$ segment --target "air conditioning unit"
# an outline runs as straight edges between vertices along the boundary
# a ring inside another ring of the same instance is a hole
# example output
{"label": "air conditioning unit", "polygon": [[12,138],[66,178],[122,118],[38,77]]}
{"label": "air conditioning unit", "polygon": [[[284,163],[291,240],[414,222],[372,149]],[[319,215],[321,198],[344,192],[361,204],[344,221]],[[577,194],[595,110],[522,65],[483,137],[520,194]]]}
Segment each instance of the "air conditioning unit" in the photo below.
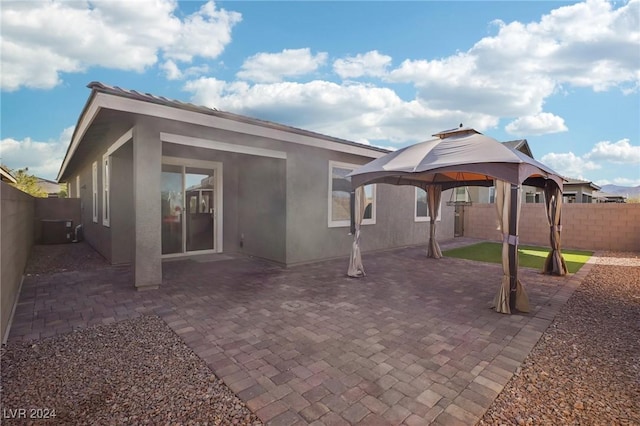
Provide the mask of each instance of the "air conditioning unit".
{"label": "air conditioning unit", "polygon": [[73,241],[75,234],[73,227],[73,220],[51,220],[43,219],[41,222],[41,244],[58,244],[69,243]]}

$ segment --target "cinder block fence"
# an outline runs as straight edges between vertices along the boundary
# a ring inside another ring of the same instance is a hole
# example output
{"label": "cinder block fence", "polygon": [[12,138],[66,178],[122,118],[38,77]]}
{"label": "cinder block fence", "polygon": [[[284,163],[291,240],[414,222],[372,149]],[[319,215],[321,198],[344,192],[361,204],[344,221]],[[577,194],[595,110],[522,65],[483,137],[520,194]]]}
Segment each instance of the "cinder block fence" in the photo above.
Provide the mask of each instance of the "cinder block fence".
{"label": "cinder block fence", "polygon": [[20,285],[26,264],[33,244],[39,242],[41,234],[41,220],[72,220],[75,225],[80,221],[80,199],[35,198],[4,182],[0,182],[0,244],[0,261],[1,265],[0,274],[0,339],[6,338],[7,331],[15,304],[19,295]]}
{"label": "cinder block fence", "polygon": [[23,273],[34,239],[35,202],[33,197],[1,181],[0,192],[1,197],[0,208],[0,238],[1,276],[0,287],[1,331],[0,338],[4,338],[18,294]]}
{"label": "cinder block fence", "polygon": [[[605,203],[601,204],[564,204],[562,212],[562,246],[568,248],[595,250],[634,251],[640,252],[640,204],[626,204]],[[497,229],[497,219],[496,208],[494,204],[475,204],[464,208],[464,235],[470,237],[498,241],[502,238]],[[539,245],[549,245],[549,228],[544,204],[522,204],[519,232],[520,243]]]}

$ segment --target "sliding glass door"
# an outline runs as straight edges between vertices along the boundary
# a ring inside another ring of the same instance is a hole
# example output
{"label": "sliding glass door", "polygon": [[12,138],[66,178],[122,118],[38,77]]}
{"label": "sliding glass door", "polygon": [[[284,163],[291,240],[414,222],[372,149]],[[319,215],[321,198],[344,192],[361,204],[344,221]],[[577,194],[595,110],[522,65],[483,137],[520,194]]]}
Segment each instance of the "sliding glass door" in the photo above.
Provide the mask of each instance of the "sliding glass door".
{"label": "sliding glass door", "polygon": [[170,164],[182,162],[183,160],[164,158],[163,162],[170,162],[162,165],[162,187],[161,192],[162,202],[162,255],[174,255],[184,253],[208,251],[219,251],[216,242],[221,240],[217,237],[221,218],[218,214],[218,208],[221,200],[218,163],[208,163],[193,160],[186,164]]}
{"label": "sliding glass door", "polygon": [[185,175],[186,181],[186,251],[206,250],[210,250],[214,249],[214,239],[215,199],[214,195],[215,187],[215,171],[213,170],[191,168],[187,166]]}
{"label": "sliding glass door", "polygon": [[161,203],[162,219],[162,254],[183,253],[183,186],[183,174],[181,166],[163,164],[162,169]]}

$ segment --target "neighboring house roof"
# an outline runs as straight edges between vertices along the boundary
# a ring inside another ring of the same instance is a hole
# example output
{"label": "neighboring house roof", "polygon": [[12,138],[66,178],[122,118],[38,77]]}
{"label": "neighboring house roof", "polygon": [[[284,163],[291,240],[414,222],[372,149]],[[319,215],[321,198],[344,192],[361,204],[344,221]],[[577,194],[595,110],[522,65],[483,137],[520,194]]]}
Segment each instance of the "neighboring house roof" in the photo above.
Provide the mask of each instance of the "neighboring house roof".
{"label": "neighboring house roof", "polygon": [[61,189],[60,184],[54,181],[38,177],[36,177],[37,181],[37,185],[48,194],[57,194],[59,193]]}
{"label": "neighboring house roof", "polygon": [[594,198],[607,200],[616,201],[623,201],[627,199],[627,197],[623,195],[619,194],[614,194],[601,191],[594,191],[592,195]]}
{"label": "neighboring house roof", "polygon": [[502,143],[510,148],[518,150],[522,152],[532,158],[534,158],[534,157],[530,148],[527,140],[525,139],[521,139],[519,140],[515,140],[503,142]]}
{"label": "neighboring house roof", "polygon": [[592,189],[597,191],[601,189],[599,186],[590,181],[582,180],[573,178],[569,178],[565,177],[565,182],[564,184],[565,190],[567,186],[573,187],[582,186],[587,186]]}
{"label": "neighboring house roof", "polygon": [[17,179],[13,176],[9,170],[2,166],[0,166],[0,180],[3,181],[11,183],[17,183]]}
{"label": "neighboring house roof", "polygon": [[[92,82],[87,85],[92,91],[79,118],[60,170],[58,176],[58,181],[63,177],[69,161],[88,127],[101,109],[109,109],[182,121],[190,122],[194,124],[214,126],[215,119],[223,119],[271,130],[298,135],[315,139],[318,147],[317,140],[327,141],[332,149],[362,155],[368,154],[372,159],[391,151],[386,149],[325,135],[307,130],[210,108],[154,95],[121,88],[98,82]],[[143,103],[148,108],[143,108],[138,104],[109,102],[108,97],[114,97]],[[197,119],[192,116],[187,117],[184,113],[178,115],[177,111],[184,111],[210,117],[210,119]],[[175,113],[150,107],[153,105],[170,108],[176,111]],[[310,141],[303,144],[315,146]],[[230,127],[239,128],[235,125]],[[298,138],[300,143],[302,138]]]}

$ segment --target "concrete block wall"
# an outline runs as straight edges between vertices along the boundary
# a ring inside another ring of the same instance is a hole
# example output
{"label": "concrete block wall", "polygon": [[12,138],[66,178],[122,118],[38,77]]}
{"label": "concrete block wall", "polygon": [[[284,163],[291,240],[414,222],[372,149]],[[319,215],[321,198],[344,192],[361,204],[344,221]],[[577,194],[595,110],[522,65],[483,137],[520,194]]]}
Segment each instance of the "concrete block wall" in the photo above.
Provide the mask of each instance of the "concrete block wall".
{"label": "concrete block wall", "polygon": [[34,239],[35,198],[1,181],[0,192],[0,240],[1,244],[0,251],[1,274],[0,283],[0,307],[1,311],[0,336],[4,339],[13,309],[19,295],[19,290],[22,277]]}
{"label": "concrete block wall", "polygon": [[[625,204],[608,203],[604,204],[563,204],[561,237],[563,247],[592,250],[640,251],[640,204]],[[549,228],[544,204],[522,204],[519,234],[521,244],[549,245]],[[465,207],[465,236],[490,240],[500,240],[501,236],[497,229],[497,217],[495,204],[478,204]]]}

